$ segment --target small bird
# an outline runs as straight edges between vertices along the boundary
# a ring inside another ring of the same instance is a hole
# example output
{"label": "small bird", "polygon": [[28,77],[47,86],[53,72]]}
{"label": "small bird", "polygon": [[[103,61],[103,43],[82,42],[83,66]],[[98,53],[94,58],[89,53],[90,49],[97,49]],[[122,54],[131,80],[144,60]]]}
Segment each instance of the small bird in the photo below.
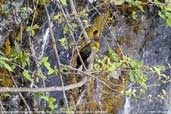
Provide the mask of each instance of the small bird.
{"label": "small bird", "polygon": [[[90,55],[92,52],[93,51],[98,51],[99,47],[99,41],[100,43],[99,39],[100,41],[99,35],[99,31],[97,30],[96,29],[93,33],[93,37],[89,43],[83,48],[80,50],[80,54],[83,61],[86,67],[87,67],[88,63],[89,64],[87,60],[90,56]],[[77,69],[82,63],[79,56],[77,58]]]}
{"label": "small bird", "polygon": [[[88,60],[89,57],[92,58],[94,57],[90,57],[90,55],[96,55],[91,53],[95,53],[94,52],[96,53],[99,49],[100,45],[100,41],[102,34],[103,31],[105,26],[105,21],[108,17],[109,13],[108,12],[103,15],[100,15],[95,18],[92,25],[87,29],[87,32],[88,38],[91,40],[87,43],[84,38],[81,38],[78,42],[77,48],[75,49],[74,49],[71,60],[71,64],[73,67],[80,68],[80,66],[82,66],[83,61],[85,65],[86,68],[91,60],[90,59]],[[80,55],[79,57],[78,50],[80,54]],[[80,57],[81,55],[81,59]]]}

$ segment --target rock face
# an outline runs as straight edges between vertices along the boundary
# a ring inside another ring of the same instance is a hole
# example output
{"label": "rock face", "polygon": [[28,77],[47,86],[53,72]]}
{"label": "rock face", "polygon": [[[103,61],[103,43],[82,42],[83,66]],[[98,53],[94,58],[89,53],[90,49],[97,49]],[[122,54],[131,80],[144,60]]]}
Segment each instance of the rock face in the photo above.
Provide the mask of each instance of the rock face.
{"label": "rock face", "polygon": [[[99,42],[91,45],[84,46],[79,50],[82,57],[85,55],[84,61],[88,62],[89,54],[92,52],[89,49],[92,45],[94,49],[101,47],[100,48],[97,54],[97,58],[106,56],[110,46],[116,53],[119,57],[119,59],[123,59],[123,54],[135,59],[142,60],[147,64],[151,66],[156,65],[166,65],[171,64],[171,29],[166,25],[164,21],[157,16],[149,16],[151,12],[144,12],[148,15],[139,14],[137,20],[129,19],[121,14],[115,16],[116,22],[111,24],[110,27],[106,27],[104,18],[101,14],[98,18],[95,18],[96,22],[90,24],[93,25],[87,30],[87,34],[92,41]],[[73,90],[67,91],[67,95],[71,108],[78,109],[78,111],[89,111],[93,113],[96,111],[103,111],[110,114],[115,114],[119,112],[119,114],[131,114],[166,113],[171,114],[171,84],[169,83],[170,77],[160,77],[153,73],[147,73],[149,86],[145,93],[136,92],[138,98],[128,97],[123,96],[123,92],[126,88],[128,83],[126,82],[128,74],[119,70],[123,70],[118,68],[118,72],[113,72],[111,77],[103,70],[102,72],[94,73],[95,78],[90,78],[85,86]],[[47,69],[41,65],[36,66],[34,62],[40,63],[43,57],[48,57],[49,63],[52,68],[54,68],[56,60],[54,55],[54,51],[52,48],[52,43],[50,39],[50,31],[46,19],[40,17],[35,21],[42,25],[39,30],[31,41],[34,52],[31,49],[32,59],[33,59],[30,70],[35,73],[38,67],[42,70],[42,75],[47,75]],[[72,53],[72,50],[76,44],[70,44],[71,37],[65,22],[61,18],[61,23],[53,21],[51,24],[57,42],[57,46],[59,57],[61,64],[69,65],[78,70],[82,70],[81,65],[81,61],[78,57],[77,53]],[[27,19],[32,12],[32,11],[28,9],[24,12],[17,12],[21,9],[24,2],[23,0],[17,0],[15,3],[11,1],[7,1],[3,7],[7,9],[12,13],[7,17],[0,16],[0,48],[3,46],[6,39],[10,37],[11,33],[20,28],[14,26],[20,26],[21,23],[27,25],[29,20],[23,22],[21,21]],[[63,73],[65,85],[77,83],[85,76],[77,72],[63,68]],[[61,79],[55,74],[48,76],[37,83],[33,83],[38,87],[43,87],[45,84],[47,87],[56,86],[61,86]],[[47,95],[56,99],[56,103],[59,107],[55,110],[65,107],[64,97],[63,92],[51,92]],[[59,9],[52,1],[48,6],[48,10],[51,16],[59,13]],[[38,98],[32,100],[37,102],[37,106],[41,106],[42,110],[46,109],[45,103]],[[67,37],[67,48],[62,45],[60,41],[63,37]],[[170,76],[171,72],[170,67],[163,72],[164,73]],[[15,106],[18,106],[21,102],[20,98],[16,95],[17,101]],[[73,32],[80,32],[80,28],[75,27]],[[75,19],[71,16],[71,21],[74,27]],[[22,36],[28,39],[28,32]],[[111,88],[104,85],[102,81],[108,84]],[[1,82],[0,85],[4,86],[7,82]],[[42,12],[41,16],[46,17],[45,12]],[[131,85],[132,88],[137,87],[136,83],[135,85]],[[81,98],[80,105],[77,101]],[[78,39],[77,33],[75,33],[76,39]],[[34,106],[36,103],[29,103]],[[11,84],[13,82],[6,80]],[[88,2],[96,1],[97,0],[92,0]],[[118,49],[122,49],[123,53]],[[17,37],[15,35],[11,38]],[[97,35],[97,37],[93,36]]]}
{"label": "rock face", "polygon": [[[163,77],[158,78],[156,75],[152,74],[148,74],[149,80],[148,84],[155,84],[159,86],[149,87],[147,90],[146,95],[147,97],[149,95],[153,97],[151,98],[140,99],[136,101],[132,99],[131,102],[131,113],[137,114],[139,113],[143,114],[152,113],[165,113],[170,112],[170,109],[167,108],[170,107],[170,88],[171,86],[168,80],[170,80],[170,74],[171,72],[170,68],[164,71],[164,75],[165,74],[169,76],[167,80]],[[151,31],[154,35],[150,38],[153,40],[148,41],[144,47],[144,49],[141,54],[141,59],[147,64],[152,65],[150,66],[157,65],[166,65],[171,63],[170,59],[171,55],[171,28],[167,26],[163,20],[158,18],[155,18],[153,22],[151,24]],[[166,91],[166,94],[165,94],[161,91]],[[166,83],[161,82],[163,81],[166,81]],[[159,97],[161,96],[165,97],[163,98]]]}
{"label": "rock face", "polygon": [[[136,20],[131,21],[127,22],[124,17],[120,16],[116,18],[120,21],[111,27],[110,32],[106,30],[103,35],[100,46],[99,54],[105,54],[109,48],[108,46],[115,48],[117,44],[116,45],[116,40],[123,50],[123,53],[128,56],[139,60],[143,60],[146,64],[151,65],[165,65],[171,62],[170,48],[171,41],[170,36],[171,30],[160,18],[156,16],[155,18],[151,17],[144,16],[142,15]],[[92,81],[89,86],[89,92],[91,93],[87,93],[85,99],[92,103],[87,103],[87,102],[79,107],[79,110],[92,110],[103,109],[109,113],[113,113],[115,114],[119,111],[119,114],[125,114],[125,112],[128,114],[139,114],[137,113],[146,114],[151,111],[162,111],[168,112],[170,100],[169,98],[170,94],[166,95],[162,100],[163,88],[168,94],[170,89],[170,84],[166,83],[166,84],[162,83],[163,78],[158,79],[156,75],[152,73],[146,75],[149,77],[148,84],[156,84],[160,86],[149,87],[146,92],[147,93],[142,94],[137,92],[137,94],[140,98],[134,99],[136,98],[126,98],[125,105],[120,111],[118,110],[122,107],[125,98],[120,96],[114,95],[109,98],[107,98],[112,92],[106,88],[100,85],[99,81]],[[69,64],[70,56],[71,58],[71,53],[63,48],[62,46],[58,45],[59,53],[62,64]],[[59,78],[53,76],[47,79],[47,85],[60,85]],[[54,92],[49,95],[57,99],[57,103],[63,102],[63,96],[62,92]],[[59,39],[63,37],[63,34],[58,35],[63,31],[57,23],[53,28],[56,33],[56,38]],[[113,87],[120,93],[124,88],[125,84],[122,83],[122,79],[121,76],[119,80],[113,80],[113,84],[120,84],[122,88]],[[53,66],[53,55],[48,46],[45,51],[45,55],[50,57],[50,61]],[[70,93],[78,97],[83,91],[82,89],[74,92],[70,91]],[[105,90],[110,94],[102,94],[96,93],[96,89],[98,92]],[[109,80],[106,79],[105,74],[101,78],[108,83]],[[170,75],[170,70],[168,69],[164,72],[168,75]],[[52,79],[54,83],[49,83]],[[97,90],[98,87],[103,90]],[[74,100],[78,98],[73,98],[70,100]],[[136,85],[131,86],[136,88]],[[42,44],[39,48],[41,49]],[[104,100],[101,99],[103,96]],[[76,82],[80,80],[79,78]],[[74,80],[69,80],[72,81]]]}
{"label": "rock face", "polygon": [[[137,29],[135,27],[131,27],[125,24],[124,26],[124,24],[114,27],[114,33],[116,33],[116,37],[118,36],[120,39],[121,45],[126,53],[130,56],[139,60],[145,61],[143,62],[151,66],[158,65],[166,65],[171,63],[171,36],[171,28],[167,26],[167,25],[161,18],[157,17],[153,18],[145,19],[141,20],[138,26],[141,25],[140,26],[139,30],[135,32],[133,29]],[[163,77],[158,77],[156,74],[152,73],[148,73],[147,72],[149,88],[148,86],[146,93],[141,93],[137,92],[138,98],[129,98],[126,102],[124,107],[129,107],[122,110],[121,110],[119,114],[123,114],[126,112],[129,114],[148,114],[153,113],[157,114],[162,113],[170,113],[170,88],[171,86],[168,80],[170,80],[170,77],[167,77],[167,79]],[[170,67],[163,72],[163,73],[169,76],[170,76]],[[136,87],[136,85],[133,85],[132,88]],[[155,86],[149,86],[151,85],[157,85]],[[165,95],[165,92],[162,91],[167,91]],[[162,81],[166,81],[165,83]],[[119,29],[120,31],[117,30]]]}

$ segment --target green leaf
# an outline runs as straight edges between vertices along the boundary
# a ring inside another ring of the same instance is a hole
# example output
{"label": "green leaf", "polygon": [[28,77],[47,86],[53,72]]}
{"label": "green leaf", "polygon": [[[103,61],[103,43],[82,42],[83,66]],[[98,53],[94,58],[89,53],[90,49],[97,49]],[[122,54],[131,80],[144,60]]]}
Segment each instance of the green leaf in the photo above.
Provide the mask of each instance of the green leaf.
{"label": "green leaf", "polygon": [[54,20],[58,20],[60,17],[59,13],[58,15],[53,16],[52,20],[53,19]]}
{"label": "green leaf", "polygon": [[129,73],[129,77],[132,82],[135,82],[135,75],[134,71],[130,70]]}
{"label": "green leaf", "polygon": [[166,10],[169,11],[171,11],[171,4],[167,6],[166,5]]}
{"label": "green leaf", "polygon": [[[33,9],[30,8],[32,7],[27,7],[29,6],[25,7],[21,7],[20,12],[22,14],[28,15],[26,14],[32,14],[33,13]],[[21,14],[21,16],[22,16],[22,15]]]}
{"label": "green leaf", "polygon": [[50,75],[54,73],[54,69],[52,69],[48,61],[48,57],[44,57],[41,62],[42,62],[42,63],[46,68],[48,71],[48,75]]}
{"label": "green leaf", "polygon": [[64,26],[64,34],[66,34],[69,30],[68,26]]}
{"label": "green leaf", "polygon": [[34,29],[39,29],[40,28],[38,24],[36,24],[32,26],[32,29],[36,30]]}
{"label": "green leaf", "polygon": [[79,26],[75,23],[72,23],[71,25],[73,29],[74,27],[74,29],[78,27]]}
{"label": "green leaf", "polygon": [[[54,70],[54,73],[57,75],[59,75],[59,71],[56,67]],[[66,71],[63,66],[62,68],[61,66],[61,69]]]}
{"label": "green leaf", "polygon": [[62,38],[58,40],[62,46],[66,49],[67,49],[67,42],[66,38]]}
{"label": "green leaf", "polygon": [[0,61],[0,66],[1,64],[3,68],[7,69],[7,70],[12,72],[13,71],[11,67],[10,68],[9,64],[4,61]]}
{"label": "green leaf", "polygon": [[130,81],[135,82],[139,84],[146,89],[147,89],[147,87],[146,82],[147,78],[143,73],[141,70],[131,70],[130,69],[129,74]]}
{"label": "green leaf", "polygon": [[39,4],[44,5],[45,5],[46,1],[47,0],[39,0]]}
{"label": "green leaf", "polygon": [[5,57],[1,56],[0,57],[0,66],[6,69],[7,69],[7,70],[12,72],[13,71],[12,68],[7,62],[11,61],[11,60]]}
{"label": "green leaf", "polygon": [[48,61],[48,57],[43,57],[41,61],[43,63],[44,63]]}
{"label": "green leaf", "polygon": [[143,63],[144,62],[138,61],[137,61],[130,59],[128,62],[131,68],[134,69],[140,69],[142,67]]}
{"label": "green leaf", "polygon": [[66,0],[60,0],[60,1],[63,5],[67,5],[67,4]]}
{"label": "green leaf", "polygon": [[44,62],[43,64],[48,70],[50,67],[50,66],[49,62]]}
{"label": "green leaf", "polygon": [[0,55],[0,61],[11,61],[11,60],[7,58]]}
{"label": "green leaf", "polygon": [[50,68],[48,70],[48,75],[52,75],[54,72],[54,70]]}
{"label": "green leaf", "polygon": [[169,27],[171,27],[171,18],[169,19],[166,20],[166,21]]}
{"label": "green leaf", "polygon": [[109,68],[107,69],[110,71],[114,71],[117,67],[116,68],[115,64],[111,64]]}
{"label": "green leaf", "polygon": [[23,53],[21,57],[21,63],[22,67],[27,67],[25,66],[29,65],[30,60],[29,55],[29,53]]}
{"label": "green leaf", "polygon": [[7,64],[4,64],[4,68],[8,69],[7,70],[12,72],[13,71],[11,67]]}
{"label": "green leaf", "polygon": [[140,5],[136,6],[143,12],[144,12],[144,10],[142,6]]}
{"label": "green leaf", "polygon": [[24,76],[27,80],[31,81],[32,79],[28,71],[29,70],[25,70],[22,72],[23,78]]}
{"label": "green leaf", "polygon": [[161,75],[161,71],[164,70],[164,66],[155,66],[153,67],[154,71],[155,72],[159,75]]}
{"label": "green leaf", "polygon": [[56,104],[54,104],[56,100],[55,98],[47,96],[41,95],[40,98],[46,101],[47,101],[48,107],[51,109],[50,114],[54,114],[53,113],[56,107],[57,109],[58,105]]}
{"label": "green leaf", "polygon": [[47,96],[41,95],[40,98],[45,100],[46,101],[50,100],[49,99],[49,97]]}
{"label": "green leaf", "polygon": [[163,12],[164,14],[167,18],[171,18],[171,13],[168,11],[164,10]]}
{"label": "green leaf", "polygon": [[39,29],[40,28],[38,24],[36,24],[32,26],[28,26],[26,29],[27,33],[28,31],[29,33],[32,37],[35,35],[35,30]]}
{"label": "green leaf", "polygon": [[143,81],[142,81],[138,83],[140,84],[140,85],[146,89],[147,89],[147,84]]}
{"label": "green leaf", "polygon": [[16,41],[15,44],[14,51],[11,57],[11,59],[20,65],[24,68],[28,65],[29,65],[30,59],[30,54],[22,51],[18,43]]}
{"label": "green leaf", "polygon": [[135,11],[133,11],[132,14],[131,14],[133,19],[136,20],[137,19],[137,15]]}
{"label": "green leaf", "polygon": [[132,89],[130,88],[126,91],[126,95],[132,97],[130,96],[136,97],[136,89]]}
{"label": "green leaf", "polygon": [[161,18],[165,20],[166,18],[166,16],[162,13],[164,12],[159,11],[159,13],[158,13]]}
{"label": "green leaf", "polygon": [[119,60],[119,58],[117,54],[111,49],[109,49],[108,54],[109,58],[113,61],[114,61],[118,62]]}

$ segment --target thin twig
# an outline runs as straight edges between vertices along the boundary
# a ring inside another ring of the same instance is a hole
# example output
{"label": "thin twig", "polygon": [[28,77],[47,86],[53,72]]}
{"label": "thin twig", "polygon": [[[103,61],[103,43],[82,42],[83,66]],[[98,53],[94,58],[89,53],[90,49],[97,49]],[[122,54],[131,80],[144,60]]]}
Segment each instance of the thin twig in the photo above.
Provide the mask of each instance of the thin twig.
{"label": "thin twig", "polygon": [[60,62],[57,48],[55,39],[52,28],[51,23],[50,15],[49,14],[47,8],[47,6],[45,6],[46,14],[47,14],[48,24],[50,31],[51,38],[52,42],[52,46],[54,51],[57,62],[57,66],[59,73],[60,78],[62,85],[63,91],[62,89],[64,96],[65,101],[67,108],[68,109],[69,109],[68,102],[64,88],[64,83],[63,78],[61,72],[60,66]]}
{"label": "thin twig", "polygon": [[83,33],[83,35],[87,42],[88,44],[89,39],[86,31],[80,19],[75,7],[73,0],[69,0],[69,1],[71,8],[72,12],[75,16],[76,19]]}
{"label": "thin twig", "polygon": [[[29,106],[25,99],[21,93],[20,91],[19,94],[19,95],[23,101],[28,111],[28,113],[32,114],[31,113],[31,111]],[[13,82],[16,88],[18,88],[18,87],[15,80],[14,81],[14,77],[10,75]]]}
{"label": "thin twig", "polygon": [[[74,36],[74,34],[72,30],[72,27],[71,24],[69,23],[68,18],[69,17],[69,14],[64,12],[65,12],[61,4],[58,1],[56,1],[57,2],[57,4],[60,10],[60,9],[65,19],[65,21],[66,21],[67,25],[69,27],[69,32],[70,32],[71,36],[74,43],[74,44],[77,44]],[[76,45],[75,48],[74,48],[73,53],[76,50],[77,53],[79,58],[83,66],[83,67],[86,70],[86,67],[85,65],[84,62],[80,54],[78,47]],[[74,53],[73,54],[74,54]]]}
{"label": "thin twig", "polygon": [[[40,71],[41,76],[42,80],[42,84],[45,89],[46,85],[45,80],[46,78],[43,73],[40,67],[40,65],[39,61],[40,61],[36,56],[35,47],[34,49],[33,43],[31,39],[31,37],[29,33],[29,37],[28,40],[29,38],[29,43],[31,52],[31,56],[32,56],[34,61],[36,64],[36,66],[34,67],[36,67],[38,71]],[[39,0],[38,2],[37,0],[35,5],[34,3],[35,3],[33,0],[33,3],[34,11],[32,20],[31,24],[31,28],[34,24],[34,23],[36,15],[36,10],[38,6]],[[49,94],[46,92],[42,94],[46,95],[44,96],[46,96]],[[34,81],[33,79],[31,84],[35,83],[34,82]],[[46,105],[48,104],[44,103],[45,106],[48,106]]]}
{"label": "thin twig", "polygon": [[79,97],[78,100],[76,104],[76,106],[79,106],[80,105],[86,91],[86,90],[85,88]]}
{"label": "thin twig", "polygon": [[90,72],[87,72],[79,70],[76,68],[69,66],[61,64],[61,66],[67,67],[68,68],[72,70],[76,70],[76,71],[81,73],[85,75],[93,78],[100,81],[100,82],[113,91],[117,93],[114,89],[110,87],[107,83],[97,77],[90,74],[88,73]]}

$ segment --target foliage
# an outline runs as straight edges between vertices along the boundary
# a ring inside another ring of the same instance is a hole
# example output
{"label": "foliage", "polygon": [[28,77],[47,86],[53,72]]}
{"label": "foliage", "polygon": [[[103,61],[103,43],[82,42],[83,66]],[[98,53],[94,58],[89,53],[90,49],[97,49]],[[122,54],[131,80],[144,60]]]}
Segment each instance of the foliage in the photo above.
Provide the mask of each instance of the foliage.
{"label": "foliage", "polygon": [[50,109],[50,114],[54,114],[55,109],[59,106],[56,104],[55,103],[56,99],[55,98],[43,95],[40,95],[40,98],[46,101],[48,105],[48,106]]}
{"label": "foliage", "polygon": [[[103,72],[107,72],[112,77],[116,77],[112,75],[122,75],[122,72],[126,73],[129,79],[130,83],[139,85],[144,89],[140,90],[143,92],[148,88],[147,81],[148,79],[142,70],[146,69],[150,70],[154,72],[159,76],[166,77],[162,72],[166,67],[160,66],[146,67],[143,62],[135,60],[125,56],[121,59],[119,55],[110,48],[107,56],[96,58],[93,71]],[[24,43],[22,42],[28,41],[27,36],[24,41],[15,41],[11,42],[7,37],[4,47],[4,51],[6,56],[0,55],[0,68],[7,70],[10,72],[16,72],[20,71],[19,75],[21,75],[27,80],[32,81],[37,76],[41,76],[41,71],[37,70],[33,79],[32,74],[29,70],[30,64],[30,58],[31,52],[25,50],[22,46]],[[52,0],[35,0],[31,6],[27,5],[18,9],[20,11],[14,11],[11,13],[10,9],[5,5],[1,4],[1,14],[6,17],[8,16],[11,17],[14,15],[19,15],[20,18],[24,20],[23,25],[26,26],[25,32],[29,34],[29,36],[34,37],[39,29],[41,25],[35,24],[38,21],[30,22],[35,19],[30,19],[33,14],[38,13],[37,10],[42,10],[39,6],[43,6],[48,4]],[[75,32],[79,26],[75,22],[75,18],[72,13],[67,17],[71,16],[71,20],[68,20],[70,25],[73,28],[69,28],[63,20],[64,20],[60,11],[56,14],[51,14],[52,18],[52,21],[63,24],[63,36],[58,41],[65,49],[69,49],[69,46],[73,47],[73,42],[71,46],[69,40],[68,42],[68,38],[70,31]],[[146,4],[141,0],[109,0],[116,5],[120,6],[128,4],[129,8],[136,7],[136,10],[132,10],[131,15],[135,21],[138,17],[138,11],[145,12],[144,4]],[[105,26],[105,21],[103,21],[108,19],[109,15],[107,12],[106,15],[97,17],[94,21],[91,27],[87,29],[87,34],[90,39],[93,39],[95,34],[94,34],[97,29],[98,31],[98,38],[100,38]],[[158,12],[159,16],[165,20],[170,27],[171,25],[171,6],[168,2],[170,0],[166,0],[165,3],[158,0],[154,0],[153,4],[159,8]],[[48,75],[54,74],[58,75],[58,70],[55,66],[52,68],[48,57],[43,57],[40,63],[46,70]],[[47,96],[41,95],[40,98],[46,101],[52,113],[58,107],[55,103],[57,99]],[[87,11],[78,12],[78,16],[85,17],[87,19],[83,19],[83,24],[84,22],[87,27],[89,23],[87,17],[89,16]],[[133,88],[129,88],[125,93],[126,95],[131,96],[136,96],[137,90]],[[63,7],[66,7],[68,0],[59,0]],[[71,113],[73,109],[65,109],[66,113]],[[168,93],[163,89],[161,94],[165,95]],[[67,68],[62,68],[62,71],[67,71]],[[99,47],[99,42],[97,46],[95,43],[95,47]],[[41,19],[36,17],[35,20],[37,20]],[[26,34],[21,33],[22,37]],[[38,8],[35,3],[38,2]],[[159,97],[164,98],[160,94]],[[17,69],[19,66],[20,70]],[[35,5],[34,8],[32,5]],[[70,22],[73,21],[74,19],[74,22]]]}
{"label": "foliage", "polygon": [[35,30],[39,29],[39,25],[36,24],[32,26],[28,26],[26,29],[27,32],[29,32],[30,36],[34,37],[35,33]]}
{"label": "foliage", "polygon": [[64,5],[68,4],[67,3],[67,1],[65,0],[60,0],[60,2]]}
{"label": "foliage", "polygon": [[0,55],[0,67],[8,70],[9,71],[13,71],[13,70],[11,66],[8,62],[12,61],[11,60],[5,57]]}
{"label": "foliage", "polygon": [[20,10],[20,15],[23,20],[27,19],[30,15],[31,13],[32,15],[33,11],[30,7],[22,7]]}
{"label": "foliage", "polygon": [[48,71],[48,73],[46,74],[50,75],[54,73],[54,69],[52,69],[49,62],[48,61],[48,57],[44,57],[41,62],[45,67]]}
{"label": "foliage", "polygon": [[146,74],[145,76],[143,72],[142,73],[143,63],[142,62],[136,61],[132,59],[128,58],[127,59],[127,63],[125,64],[128,64],[130,69],[129,73],[129,77],[132,82],[134,82],[139,83],[142,87],[147,88],[146,82],[147,80]]}
{"label": "foliage", "polygon": [[62,46],[66,49],[67,49],[67,42],[66,38],[62,38],[58,40]]}
{"label": "foliage", "polygon": [[130,96],[136,97],[136,89],[133,89],[129,88],[126,92],[125,94],[130,97],[132,97]]}
{"label": "foliage", "polygon": [[117,54],[113,51],[110,49],[107,57],[105,57],[101,59],[97,59],[97,63],[94,66],[95,70],[101,70],[111,72],[118,69],[119,68],[124,70],[125,69],[129,72],[128,75],[129,75],[129,79],[131,82],[140,84],[142,87],[147,88],[146,82],[147,80],[146,74],[145,76],[143,72],[142,73],[143,64],[142,62],[131,59],[131,58],[126,57],[125,56],[123,60],[119,60],[119,58]]}
{"label": "foliage", "polygon": [[50,2],[50,0],[39,0],[39,4],[42,5],[44,5]]}
{"label": "foliage", "polygon": [[28,65],[29,65],[30,61],[30,57],[29,59],[30,55],[31,54],[22,51],[18,43],[16,42],[15,41],[15,46],[13,52],[10,56],[11,59],[16,62],[24,68]]}
{"label": "foliage", "polygon": [[[123,59],[124,60],[119,60],[119,58],[118,56],[113,50],[109,49],[108,56],[105,56],[101,58],[97,58],[96,61],[96,63],[94,65],[94,70],[96,70],[112,72],[118,69],[122,69],[123,71],[125,68],[128,73],[129,79],[131,82],[132,83],[136,83],[143,87],[143,88],[147,89],[147,82],[145,82],[149,79],[147,77],[143,72],[143,70],[147,69],[148,71],[152,71],[156,73],[160,76],[166,76],[160,72],[166,68],[163,66],[158,66],[148,67],[145,65],[144,65],[142,61],[137,61],[128,57],[125,56]],[[135,90],[134,91],[135,93]]]}
{"label": "foliage", "polygon": [[170,27],[171,27],[171,5],[169,2],[168,5],[166,1],[166,4],[162,3],[157,0],[155,2],[155,3],[160,9],[159,13],[158,11],[159,16],[165,20]]}
{"label": "foliage", "polygon": [[108,56],[112,61],[119,62],[119,58],[117,54],[112,51],[114,50],[110,49],[109,48]]}
{"label": "foliage", "polygon": [[127,1],[130,5],[138,7],[143,13],[144,11],[142,4],[142,1],[138,0],[127,0]]}
{"label": "foliage", "polygon": [[[154,0],[154,2],[151,2],[151,4],[156,6],[160,9],[158,11],[158,15],[165,20],[167,24],[171,27],[171,5],[170,0],[161,1],[159,0]],[[110,1],[115,3],[115,5],[122,5],[126,3],[127,2],[130,6],[134,7],[138,7],[139,10],[140,8],[140,11],[144,12],[144,5],[148,5],[148,3],[146,2],[141,1],[143,0],[112,0]],[[136,12],[134,11],[132,11],[132,15],[133,19],[137,19],[135,18],[136,14],[135,16]]]}
{"label": "foliage", "polygon": [[[22,76],[26,78],[27,80],[31,81],[32,79],[30,75],[28,70],[26,70],[26,68],[30,63],[30,58],[28,57],[30,57],[29,53],[23,52],[20,47],[18,43],[16,42],[15,41],[15,46],[13,50],[13,53],[9,56],[13,62],[14,62],[19,65],[21,65],[21,66],[24,70],[22,72]],[[14,66],[13,66],[14,68],[16,67]]]}
{"label": "foliage", "polygon": [[24,77],[28,80],[31,81],[32,79],[30,75],[28,70],[24,70],[22,73],[23,77]]}
{"label": "foliage", "polygon": [[131,15],[132,19],[136,20],[137,19],[137,15],[135,11],[133,11]]}

